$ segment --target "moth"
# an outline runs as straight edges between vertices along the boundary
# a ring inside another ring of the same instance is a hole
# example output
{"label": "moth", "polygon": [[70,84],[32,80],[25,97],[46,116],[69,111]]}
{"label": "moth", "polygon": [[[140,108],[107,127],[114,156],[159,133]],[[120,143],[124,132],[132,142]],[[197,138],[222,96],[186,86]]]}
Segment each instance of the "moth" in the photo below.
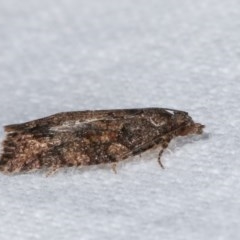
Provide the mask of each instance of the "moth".
{"label": "moth", "polygon": [[5,126],[6,137],[2,145],[3,150],[0,159],[0,170],[4,173],[12,173],[27,172],[40,169],[46,169],[54,171],[62,167],[66,167],[103,164],[104,163],[112,163],[115,167],[117,162],[121,161],[131,156],[137,155],[149,149],[156,147],[160,148],[158,160],[163,168],[160,159],[163,152],[174,137],[192,134],[202,134],[204,125],[194,122],[187,112],[163,108],[142,108],[144,109],[104,110],[67,112],[59,113],[54,115],[20,124],[16,124]]}

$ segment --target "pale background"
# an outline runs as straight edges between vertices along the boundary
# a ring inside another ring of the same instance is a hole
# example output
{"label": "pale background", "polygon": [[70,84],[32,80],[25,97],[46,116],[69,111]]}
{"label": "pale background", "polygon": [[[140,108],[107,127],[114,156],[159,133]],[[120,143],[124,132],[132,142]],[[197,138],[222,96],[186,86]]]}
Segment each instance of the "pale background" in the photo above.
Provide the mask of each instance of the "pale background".
{"label": "pale background", "polygon": [[118,167],[118,174],[114,174],[109,168],[89,168],[82,170],[62,171],[54,176],[47,178],[41,173],[19,175],[11,177],[0,174],[0,240],[15,239],[112,239],[116,240],[125,239],[197,239],[240,239],[240,45],[240,1],[208,0],[195,1],[189,0],[84,0],[43,0],[39,1],[21,0],[0,0],[0,139],[4,137],[2,125],[21,122],[63,111],[94,109],[148,107],[169,107],[188,111],[193,118],[207,126],[205,135],[201,138],[190,138],[175,142],[163,156],[165,171],[159,168],[156,158],[156,153],[148,153],[130,160]]}

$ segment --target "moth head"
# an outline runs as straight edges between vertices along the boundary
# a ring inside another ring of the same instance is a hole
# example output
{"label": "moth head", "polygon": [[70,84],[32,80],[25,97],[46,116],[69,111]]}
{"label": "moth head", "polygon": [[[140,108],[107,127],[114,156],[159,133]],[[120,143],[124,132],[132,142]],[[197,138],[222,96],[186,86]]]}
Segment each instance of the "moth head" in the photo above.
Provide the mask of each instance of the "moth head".
{"label": "moth head", "polygon": [[192,119],[188,114],[187,112],[177,111],[175,111],[173,116],[174,118],[174,123],[177,127],[177,135],[182,136],[190,134],[201,134],[203,133],[203,129],[205,126],[199,123],[195,123]]}

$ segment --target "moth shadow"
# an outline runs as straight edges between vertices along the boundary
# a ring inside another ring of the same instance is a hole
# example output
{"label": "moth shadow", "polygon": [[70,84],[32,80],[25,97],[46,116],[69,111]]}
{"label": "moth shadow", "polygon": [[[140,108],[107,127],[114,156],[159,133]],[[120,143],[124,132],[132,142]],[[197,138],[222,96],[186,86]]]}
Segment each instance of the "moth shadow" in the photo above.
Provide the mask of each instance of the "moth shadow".
{"label": "moth shadow", "polygon": [[[144,162],[146,162],[153,159],[153,157],[149,158],[148,153],[149,155],[149,152],[154,152],[154,150],[149,150],[143,153],[144,154],[134,156],[130,156],[126,159],[113,163],[103,163],[96,165],[72,167],[66,167],[60,168],[52,175],[65,174],[69,174],[71,175],[78,174],[82,175],[87,173],[88,174],[98,173],[100,171],[105,173],[109,173],[113,175],[121,173],[121,171],[128,167],[128,168],[133,166],[139,164],[139,161]],[[153,156],[157,159],[158,154],[157,153]],[[150,155],[151,157],[153,153]],[[52,176],[51,174],[48,176]]]}
{"label": "moth shadow", "polygon": [[174,140],[170,142],[168,150],[173,151],[184,146],[189,144],[193,144],[195,142],[201,141],[205,141],[209,139],[210,139],[211,135],[210,133],[205,132],[200,135],[191,135],[178,137],[174,139]]}

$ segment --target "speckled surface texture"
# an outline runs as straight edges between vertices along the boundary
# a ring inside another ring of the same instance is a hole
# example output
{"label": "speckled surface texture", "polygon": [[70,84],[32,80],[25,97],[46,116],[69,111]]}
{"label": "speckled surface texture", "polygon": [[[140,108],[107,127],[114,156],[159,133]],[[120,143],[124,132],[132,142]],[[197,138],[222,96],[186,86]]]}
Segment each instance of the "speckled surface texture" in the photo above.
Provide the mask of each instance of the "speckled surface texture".
{"label": "speckled surface texture", "polygon": [[[239,108],[240,98],[240,1],[209,0],[195,1],[186,0],[176,1],[151,0],[147,1],[77,0],[48,1],[10,0],[0,2],[0,125],[22,122],[64,111],[96,109],[155,107],[168,107],[188,111],[193,119],[206,125],[206,133],[202,138],[182,139],[174,142],[162,157],[166,170],[161,170],[157,162],[157,152],[150,152],[131,159],[118,167],[118,173],[114,174],[108,167],[93,167],[77,170],[64,170],[53,176],[46,178],[44,173],[35,173],[12,176],[0,175],[0,239],[116,239],[194,239],[198,240],[211,239],[240,239],[240,159],[240,112]],[[0,139],[5,137],[1,126]]]}

